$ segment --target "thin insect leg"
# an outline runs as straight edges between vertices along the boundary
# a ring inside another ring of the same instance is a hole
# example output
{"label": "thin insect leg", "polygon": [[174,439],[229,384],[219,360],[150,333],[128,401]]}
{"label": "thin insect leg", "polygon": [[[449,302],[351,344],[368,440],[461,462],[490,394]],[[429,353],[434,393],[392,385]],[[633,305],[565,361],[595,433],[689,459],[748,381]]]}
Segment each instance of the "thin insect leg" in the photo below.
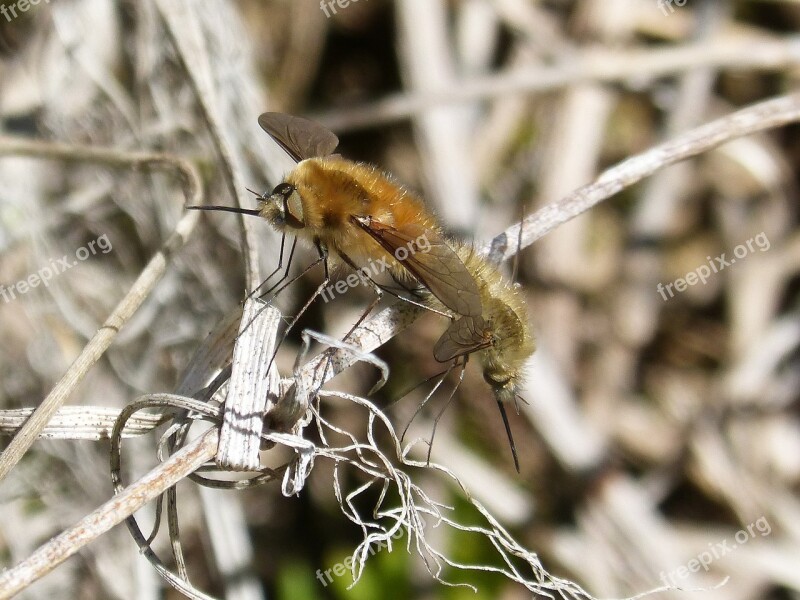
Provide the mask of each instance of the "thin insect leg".
{"label": "thin insect leg", "polygon": [[[270,292],[268,291],[258,298],[264,302],[264,306],[258,310],[251,321],[240,331],[238,335],[241,335],[261,313],[264,310],[271,305],[272,300],[284,289],[299,279],[321,262],[324,264],[326,276],[327,278],[327,263],[325,262],[326,258],[321,257],[310,264],[299,274],[284,285],[281,289],[276,292],[267,300],[262,299]],[[320,294],[319,290],[314,294]],[[285,337],[281,339],[281,343]]]}
{"label": "thin insect leg", "polygon": [[[393,291],[390,287],[379,284],[373,279],[365,273],[365,277],[375,286],[375,291],[378,296],[377,301],[371,306],[370,311],[381,300],[380,293],[384,292],[402,301],[404,301],[418,307],[435,313],[453,320],[451,315],[405,297]],[[339,253],[343,260],[358,273],[359,269],[352,260],[340,251]],[[412,293],[414,292],[410,290],[389,271],[390,276],[403,289]],[[367,311],[348,335],[358,326],[369,313]]]}
{"label": "thin insect leg", "polygon": [[520,413],[519,406],[519,402],[521,402],[527,405],[531,404],[521,396],[519,394],[515,394],[514,402],[517,415],[521,414]]}
{"label": "thin insect leg", "polygon": [[417,307],[434,313],[452,320],[455,318],[452,315],[403,296],[394,292],[389,287],[376,283],[375,284],[378,288],[399,300],[406,302]]}
{"label": "thin insect leg", "polygon": [[[327,274],[327,263],[326,265],[327,255],[325,255],[315,260],[302,270],[303,271],[281,286],[277,291],[272,291],[280,285],[277,284],[259,296],[259,299],[263,300],[268,303],[273,299],[281,292],[303,276],[316,266],[321,263],[325,264],[325,270]],[[267,296],[271,296],[268,300],[264,300]],[[282,278],[282,281],[286,278]]]}
{"label": "thin insect leg", "polygon": [[394,399],[389,402],[384,408],[389,408],[393,406],[399,401],[412,392],[423,385],[442,375],[444,375],[454,368],[451,366],[444,369],[417,383],[412,387],[400,394]]}
{"label": "thin insect leg", "polygon": [[457,361],[441,374],[441,377],[417,408],[409,421],[405,427],[400,437],[400,441],[402,442],[412,422],[420,413],[425,406],[430,400],[452,370],[457,365]]}
{"label": "thin insect leg", "polygon": [[[389,287],[384,285],[380,285],[376,283],[384,292],[398,299],[423,309],[428,310],[441,316],[446,317],[452,321],[455,320],[455,316],[426,305],[401,295],[395,292]],[[415,288],[410,288],[401,281],[390,270],[389,274],[400,287],[407,292],[419,298],[423,295],[419,292],[423,292],[426,288],[422,285]]]}
{"label": "thin insect leg", "polygon": [[[458,381],[454,387],[445,405],[436,417],[433,426],[428,450],[426,463],[430,465],[430,458],[434,439],[437,427],[440,420],[451,403],[454,398],[457,391],[463,381],[467,363],[468,361],[468,357],[466,357],[463,364],[460,372]],[[456,367],[457,362],[452,366]]]}
{"label": "thin insect leg", "polygon": [[421,298],[424,295],[421,293],[427,289],[423,286],[412,289],[407,288],[401,284],[398,288],[378,283],[373,281],[373,284],[382,291],[399,300],[446,318],[453,322],[456,318],[454,315],[437,309],[407,297],[400,294],[400,290],[405,291]]}
{"label": "thin insect leg", "polygon": [[[273,271],[257,286],[246,296],[245,301],[250,299],[263,287],[270,281],[271,278],[283,268],[283,260],[286,236],[284,231],[281,236],[281,240],[279,258],[278,264],[274,271]],[[292,253],[297,240],[295,236],[292,248]],[[291,257],[287,264],[287,273],[291,262]]]}
{"label": "thin insect leg", "polygon": [[[393,272],[389,271],[390,276],[397,284],[399,288],[419,298],[422,294],[426,288],[424,286],[420,285],[412,288],[404,284]],[[388,289],[394,289],[384,286]]]}
{"label": "thin insect leg", "polygon": [[[360,268],[355,263],[351,258],[340,250],[339,255],[345,263],[353,269],[357,274],[360,273],[370,282],[375,293],[375,297],[362,313],[356,322],[348,331],[342,339],[342,341],[346,341],[351,334],[356,330],[378,304],[382,298],[382,291],[378,288],[376,283]],[[332,348],[325,351],[326,356],[325,365],[323,373],[322,381],[326,381],[329,368],[331,367],[333,356],[336,350]]]}
{"label": "thin insect leg", "polygon": [[[216,211],[255,216],[260,216],[261,212],[260,209],[245,209],[236,207],[220,206],[188,206],[186,209],[206,211]],[[281,268],[283,257],[285,238],[285,232],[281,239],[281,247],[278,267],[263,281],[253,290],[249,293],[246,299],[250,298],[270,280]],[[288,275],[290,265],[296,242],[295,238],[284,277],[281,281]],[[260,195],[248,188],[249,191],[258,197],[261,201],[265,201],[264,195]]]}
{"label": "thin insect leg", "polygon": [[287,338],[289,333],[317,297],[323,292],[330,282],[330,278],[328,264],[328,254],[327,249],[317,240],[315,244],[320,257],[313,263],[316,264],[322,262],[324,269],[324,277],[323,281],[309,298],[304,305],[288,324],[276,346],[276,348],[268,366],[268,370],[272,365],[282,344]]}
{"label": "thin insect leg", "polygon": [[[292,262],[297,244],[297,238],[295,237],[292,244],[289,255],[285,270],[281,277],[272,287],[265,291],[262,297],[270,294],[274,290],[289,277],[289,273]],[[273,296],[277,296],[277,291]],[[279,292],[286,287],[280,289]]]}
{"label": "thin insect leg", "polygon": [[515,466],[517,473],[520,473],[520,467],[517,453],[511,430],[507,415],[502,401],[497,400],[497,404],[500,411],[510,445]]}
{"label": "thin insect leg", "polygon": [[342,341],[346,341],[349,336],[353,333],[372,311],[382,299],[383,294],[380,288],[371,277],[362,271],[349,256],[340,251],[339,254],[346,263],[358,273],[361,272],[372,285],[376,297],[373,300],[355,323],[343,338]]}
{"label": "thin insect leg", "polygon": [[[452,318],[449,314],[441,312],[394,293],[389,289],[375,282],[371,277],[358,267],[354,261],[347,255],[339,250],[339,254],[343,261],[351,267],[357,273],[361,272],[364,276],[372,285],[375,297],[362,313],[359,318],[342,339],[342,341],[346,341],[349,337],[363,322],[380,302],[384,291],[389,294],[399,299],[449,318]],[[332,361],[332,357],[335,350],[331,349],[326,351],[327,355],[325,369],[323,376],[323,381],[327,377],[327,373]],[[402,286],[402,283],[396,280],[398,284]]]}
{"label": "thin insect leg", "polygon": [[[392,292],[396,294],[403,292],[408,292],[413,294],[414,292],[401,285],[396,286],[392,286],[384,284],[382,286],[383,291]],[[422,291],[426,289],[423,287],[418,289]]]}

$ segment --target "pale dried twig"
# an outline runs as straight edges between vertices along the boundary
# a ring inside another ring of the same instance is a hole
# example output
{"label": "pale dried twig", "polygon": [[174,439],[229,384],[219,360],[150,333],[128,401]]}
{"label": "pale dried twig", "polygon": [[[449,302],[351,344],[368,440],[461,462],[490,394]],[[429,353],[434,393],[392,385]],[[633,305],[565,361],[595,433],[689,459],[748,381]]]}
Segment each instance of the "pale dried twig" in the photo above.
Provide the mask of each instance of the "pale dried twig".
{"label": "pale dried twig", "polygon": [[313,115],[314,119],[339,132],[384,124],[403,119],[438,105],[458,103],[522,93],[544,92],[583,82],[610,82],[661,77],[700,67],[741,69],[746,68],[777,69],[796,65],[800,59],[800,40],[795,36],[788,36],[782,39],[740,40],[723,39],[662,49],[638,51],[627,49],[623,52],[595,49],[570,57],[566,63],[552,66],[516,69],[510,72],[463,80],[446,91],[422,94],[398,94],[368,105]]}
{"label": "pale dried twig", "polygon": [[[17,433],[0,457],[0,481],[4,478],[27,450],[58,409],[110,345],[119,331],[147,297],[164,273],[168,261],[188,239],[198,220],[198,215],[189,213],[184,215],[176,225],[172,234],[143,270],[135,282],[79,356],[25,424]],[[190,163],[174,156],[154,153],[136,153],[92,147],[51,143],[0,137],[0,155],[22,155],[48,159],[87,162],[120,168],[156,168],[176,171],[181,178],[186,202],[202,203],[202,186],[198,173]]]}
{"label": "pale dried twig", "polygon": [[[375,480],[395,485],[404,499],[399,508],[377,513],[394,521],[390,527],[362,519],[353,509],[353,498],[370,487],[364,486],[345,496],[337,480],[336,491],[345,513],[368,530],[377,528],[376,532],[368,533],[354,555],[360,566],[352,572],[357,578],[371,545],[402,528],[415,537],[417,552],[433,561],[428,564],[434,577],[439,577],[442,563],[466,567],[452,562],[419,537],[424,528],[423,514],[455,527],[463,528],[447,518],[440,506],[428,498],[388,460],[375,443],[374,424],[379,419],[391,432],[391,426],[382,413],[367,401],[343,394],[327,394],[329,398],[343,398],[370,410],[367,443],[358,442],[352,435],[324,419],[317,408],[311,408],[318,427],[350,437],[351,443],[340,447],[316,447],[301,436],[271,432],[264,433],[264,438],[294,448],[300,459],[285,473],[283,489],[286,494],[298,493],[311,469],[315,456],[349,464]],[[788,95],[754,105],[691,131],[607,170],[593,183],[525,219],[522,248],[560,224],[665,166],[698,154],[734,138],[800,119],[800,95]],[[556,593],[566,597],[589,597],[583,590],[561,580],[542,578],[538,558],[516,545],[479,505],[474,505],[490,523],[488,527],[466,528],[489,537],[508,567],[499,570],[508,577],[546,595]],[[402,304],[390,307],[357,329],[349,339],[349,343],[365,353],[380,345],[412,322],[418,313],[418,309]],[[302,380],[305,389],[318,389],[328,377],[320,367],[324,356],[312,361],[295,375]],[[519,224],[494,239],[491,247],[494,257],[509,257],[516,249],[508,240],[516,240]],[[192,465],[199,466],[212,456],[218,437],[213,429],[202,437],[202,454],[192,454]],[[100,519],[105,530],[118,521],[119,504],[110,504],[93,514],[93,521]],[[76,546],[52,554],[56,565],[86,542],[72,530],[58,538],[60,544],[71,539]],[[333,354],[331,377],[359,358],[344,348]],[[533,580],[523,576],[509,561],[510,555],[519,558],[533,570]],[[399,441],[394,441],[398,461],[405,465],[422,466],[406,458],[409,448],[399,451]],[[25,585],[33,580],[30,575],[18,580],[20,566],[4,575]],[[175,474],[175,457],[171,457],[158,469]],[[40,549],[35,555],[38,562],[53,553]],[[181,466],[181,478],[189,473],[189,466]],[[159,485],[162,490],[177,481],[171,479],[169,485],[162,481]],[[141,489],[139,481],[128,488],[127,494],[133,489]],[[87,540],[95,539],[99,533],[93,533]],[[295,399],[302,407],[303,399]],[[148,500],[157,495],[148,493]],[[106,515],[113,511],[113,519]],[[497,569],[493,567],[468,567]]]}
{"label": "pale dried twig", "polygon": [[217,450],[218,430],[212,429],[201,437],[187,445],[167,462],[157,467],[70,528],[40,547],[24,562],[0,574],[0,599],[11,597],[53,569],[66,559],[128,517],[146,503],[152,500],[212,458]]}
{"label": "pale dried twig", "polygon": [[[82,406],[61,406],[48,423],[38,434],[39,439],[91,440],[96,441],[109,439],[115,422],[119,415],[119,409],[106,407]],[[165,415],[141,413],[133,417],[122,432],[122,437],[134,437],[151,431],[164,421]],[[9,409],[0,411],[0,434],[13,435],[35,411],[32,407],[22,409]]]}

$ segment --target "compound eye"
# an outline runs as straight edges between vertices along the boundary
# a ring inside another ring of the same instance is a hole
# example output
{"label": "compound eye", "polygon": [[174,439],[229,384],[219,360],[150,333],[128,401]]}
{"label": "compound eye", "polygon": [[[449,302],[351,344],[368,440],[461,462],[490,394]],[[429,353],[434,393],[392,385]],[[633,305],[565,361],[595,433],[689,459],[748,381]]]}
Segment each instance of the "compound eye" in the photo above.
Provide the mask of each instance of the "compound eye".
{"label": "compound eye", "polygon": [[279,195],[286,199],[295,191],[295,187],[288,183],[284,182],[277,185],[273,190],[272,195]]}
{"label": "compound eye", "polygon": [[273,192],[272,197],[277,204],[279,204],[282,218],[287,225],[293,228],[302,228],[305,226],[304,219],[304,211],[302,201],[297,189],[294,185],[284,182],[276,186]]}
{"label": "compound eye", "polygon": [[496,386],[503,387],[507,385],[511,381],[512,377],[508,376],[504,377],[493,377],[491,373],[484,372],[483,376],[485,381],[491,386]]}

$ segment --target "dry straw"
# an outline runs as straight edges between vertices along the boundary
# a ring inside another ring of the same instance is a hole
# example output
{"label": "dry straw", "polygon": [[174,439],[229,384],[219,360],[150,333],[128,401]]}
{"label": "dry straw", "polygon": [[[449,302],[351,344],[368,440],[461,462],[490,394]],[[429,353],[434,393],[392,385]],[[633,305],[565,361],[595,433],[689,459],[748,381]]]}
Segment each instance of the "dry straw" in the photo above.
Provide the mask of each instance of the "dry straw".
{"label": "dry straw", "polygon": [[[168,491],[170,516],[175,517],[174,486],[187,476],[200,480],[195,471],[220,457],[220,432],[247,423],[235,444],[244,454],[224,457],[223,463],[240,467],[255,467],[253,440],[290,447],[295,457],[285,469],[263,472],[252,484],[282,476],[284,494],[298,494],[316,460],[334,461],[334,490],[344,513],[362,528],[365,540],[354,550],[353,575],[357,581],[373,544],[390,544],[398,529],[405,530],[407,547],[422,556],[431,574],[439,580],[445,563],[460,568],[498,571],[534,592],[551,597],[576,598],[591,597],[573,583],[548,576],[536,556],[517,543],[447,468],[432,463],[431,468],[452,479],[482,515],[484,525],[464,526],[449,518],[449,509],[432,500],[402,469],[425,466],[409,457],[410,447],[402,447],[388,418],[368,400],[343,393],[310,393],[360,359],[381,366],[367,355],[416,320],[420,310],[406,304],[389,307],[358,328],[345,346],[337,342],[329,368],[324,368],[331,355],[318,356],[279,385],[263,371],[271,352],[252,352],[256,338],[244,339],[250,352],[235,352],[232,343],[241,319],[238,311],[225,320],[201,347],[174,394],[151,395],[129,406],[117,417],[112,439],[117,448],[123,435],[135,435],[171,418],[162,447],[164,462],[142,478],[122,489],[108,502],[0,576],[1,597],[11,597],[120,522],[128,519],[140,544],[166,578],[190,597],[206,597],[189,584],[179,559],[179,577],[169,573],[155,557],[130,516],[145,504]],[[761,102],[694,129],[605,171],[594,181],[524,219],[523,248],[579,214],[668,165],[702,153],[731,140],[800,120],[800,95],[792,94]],[[112,414],[105,409],[60,407],[154,287],[169,260],[189,238],[197,216],[189,213],[178,222],[175,231],[40,407],[21,427],[0,461],[0,474],[6,475],[37,437],[56,437],[60,439],[100,439],[108,436]],[[89,161],[116,167],[163,167],[181,174],[187,202],[199,203],[200,187],[194,168],[184,161],[171,157],[0,138],[0,153],[33,156],[52,160]],[[486,537],[502,558],[504,568],[455,563],[428,542],[424,532],[432,521]],[[325,417],[325,405],[330,402],[350,402],[368,411],[368,429],[360,435],[343,430]],[[487,248],[506,258],[514,254],[519,223],[495,238]],[[383,489],[373,515],[366,518],[353,509],[355,497],[373,489]],[[220,371],[232,379],[229,389],[247,388],[247,393],[227,397],[228,418],[213,400],[224,387],[225,377],[212,375]],[[370,482],[352,491],[341,489],[341,472],[350,467],[365,474]],[[278,321],[274,312],[264,311],[257,334],[274,337]],[[262,409],[251,401],[273,397],[272,404],[266,407],[272,427],[258,432],[262,420],[253,416]],[[9,410],[0,415],[4,429],[16,429],[25,414]],[[196,438],[186,441],[190,423],[207,419],[213,425]],[[302,435],[306,427],[315,426],[322,443],[315,446]],[[398,505],[384,506],[389,486],[400,496]],[[391,441],[388,448],[376,442],[378,427]],[[259,383],[262,378],[270,392],[266,395]],[[135,415],[141,408],[151,408],[150,413]],[[236,405],[244,397],[250,405]],[[333,438],[347,440],[335,445]]]}

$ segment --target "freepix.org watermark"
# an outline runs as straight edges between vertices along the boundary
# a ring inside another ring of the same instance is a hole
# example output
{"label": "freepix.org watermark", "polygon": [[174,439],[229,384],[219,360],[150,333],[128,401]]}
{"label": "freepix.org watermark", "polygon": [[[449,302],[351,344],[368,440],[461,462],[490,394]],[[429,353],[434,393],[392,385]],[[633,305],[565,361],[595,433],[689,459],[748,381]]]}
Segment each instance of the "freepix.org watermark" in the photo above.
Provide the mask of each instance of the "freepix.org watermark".
{"label": "freepix.org watermark", "polygon": [[702,568],[706,573],[713,562],[747,543],[759,533],[762,538],[771,534],[771,527],[766,517],[762,516],[744,529],[738,531],[734,536],[734,543],[727,539],[721,541],[708,544],[709,549],[700,553],[685,564],[670,571],[660,573],[660,579],[667,587],[679,588],[679,580],[686,579],[690,573],[696,573]]}
{"label": "freepix.org watermark", "polygon": [[705,285],[711,276],[736,263],[737,259],[743,259],[750,253],[755,252],[754,244],[762,253],[770,249],[770,243],[764,231],[743,243],[736,246],[733,251],[733,258],[727,259],[726,252],[715,258],[707,255],[708,265],[704,264],[689,272],[685,276],[665,285],[659,282],[656,287],[657,291],[662,297],[664,301],[668,300],[667,292],[670,298],[674,297],[673,286],[678,293],[686,290],[688,286],[695,286],[699,281]]}
{"label": "freepix.org watermark", "polygon": [[[21,13],[27,12],[31,7],[39,4],[42,0],[18,0],[16,3],[6,4],[0,4],[0,13],[5,17],[7,22],[10,22],[19,16],[18,11]],[[45,3],[49,4],[51,0],[43,0]]]}
{"label": "freepix.org watermark", "polygon": [[[666,16],[667,16],[675,11],[675,9],[672,5],[674,4],[679,7],[685,6],[688,0],[658,0],[657,3],[658,7],[662,12]],[[668,8],[669,12],[666,12]]]}
{"label": "freepix.org watermark", "polygon": [[[323,571],[319,568],[316,572],[316,577],[324,587],[333,582],[333,576],[340,577],[351,571],[354,563],[352,555],[348,555],[342,562],[336,564],[332,567]],[[368,551],[369,556],[374,556],[377,552],[383,549],[391,549],[389,537],[370,544]],[[402,537],[404,533],[403,528],[398,528],[390,537],[396,540]]]}
{"label": "freepix.org watermark", "polygon": [[104,255],[112,250],[112,244],[105,233],[96,239],[89,242],[86,246],[78,248],[75,253],[76,260],[71,260],[71,256],[65,255],[58,259],[50,259],[48,266],[43,267],[33,274],[10,285],[0,285],[0,295],[6,304],[16,299],[17,295],[23,295],[42,284],[47,287],[52,278],[75,266],[78,262],[87,260],[91,256],[97,254],[98,248]]}
{"label": "freepix.org watermark", "polygon": [[[369,260],[367,265],[350,274],[346,278],[326,287],[321,296],[327,304],[336,294],[344,294],[351,288],[358,286],[359,284],[368,285],[373,276],[387,271],[390,267],[388,255],[377,261]],[[431,245],[426,235],[422,234],[415,239],[410,241],[404,246],[397,248],[394,253],[394,258],[401,262],[418,252],[426,253],[431,250]]]}
{"label": "freepix.org watermark", "polygon": [[320,0],[320,8],[327,18],[337,14],[337,5],[339,9],[345,9],[351,4],[358,2],[360,0]]}

